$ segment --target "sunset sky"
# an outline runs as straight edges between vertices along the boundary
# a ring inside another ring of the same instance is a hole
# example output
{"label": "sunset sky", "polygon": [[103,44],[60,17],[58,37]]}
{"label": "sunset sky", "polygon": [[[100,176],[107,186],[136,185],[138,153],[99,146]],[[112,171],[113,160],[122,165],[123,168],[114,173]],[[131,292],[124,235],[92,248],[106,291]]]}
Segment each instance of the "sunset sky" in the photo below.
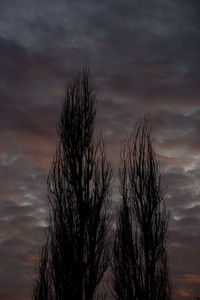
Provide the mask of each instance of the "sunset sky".
{"label": "sunset sky", "polygon": [[0,300],[30,300],[32,280],[36,267],[36,261],[43,238],[43,230],[47,208],[46,179],[57,144],[56,125],[58,120],[66,82],[78,72],[87,60],[96,82],[98,103],[97,130],[105,133],[109,151],[113,164],[117,165],[120,145],[124,138],[134,127],[136,120],[146,113],[151,115],[155,147],[161,163],[161,169],[167,184],[166,205],[170,209],[169,242],[168,248],[171,272],[174,288],[174,300],[190,300],[200,294],[200,0],[86,0],[82,1],[66,0],[0,0],[0,164]]}

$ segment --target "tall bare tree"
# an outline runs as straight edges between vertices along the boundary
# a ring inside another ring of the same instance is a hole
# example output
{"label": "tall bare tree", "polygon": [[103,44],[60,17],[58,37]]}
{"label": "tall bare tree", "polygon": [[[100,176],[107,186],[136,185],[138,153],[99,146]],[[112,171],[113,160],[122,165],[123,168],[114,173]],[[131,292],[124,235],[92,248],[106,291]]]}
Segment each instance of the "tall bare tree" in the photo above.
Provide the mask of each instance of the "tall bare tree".
{"label": "tall bare tree", "polygon": [[110,189],[112,177],[112,170],[107,160],[104,150],[104,143],[101,139],[97,141],[94,138],[94,127],[96,111],[96,104],[94,87],[91,75],[88,69],[84,68],[81,74],[76,77],[66,89],[64,102],[57,131],[60,139],[59,143],[48,178],[49,218],[49,227],[46,244],[43,248],[40,258],[39,271],[36,277],[33,294],[35,300],[43,299],[62,300],[90,300],[95,299],[95,293],[107,267],[109,262],[108,230],[111,219],[109,201]]}
{"label": "tall bare tree", "polygon": [[144,118],[138,122],[135,130],[127,140],[121,153],[121,166],[119,172],[120,183],[121,205],[119,210],[114,247],[114,252],[113,265],[115,298],[122,300],[165,300],[171,298],[171,293],[168,264],[167,247],[168,214],[165,206],[162,181],[159,169],[159,164],[154,151],[152,142],[150,125],[148,119]]}

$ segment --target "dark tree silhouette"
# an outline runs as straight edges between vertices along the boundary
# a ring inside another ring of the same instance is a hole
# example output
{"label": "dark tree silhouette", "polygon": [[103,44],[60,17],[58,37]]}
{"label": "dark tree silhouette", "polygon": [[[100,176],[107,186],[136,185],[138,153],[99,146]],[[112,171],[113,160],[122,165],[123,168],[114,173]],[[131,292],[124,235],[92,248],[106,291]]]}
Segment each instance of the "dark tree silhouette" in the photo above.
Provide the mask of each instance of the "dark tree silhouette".
{"label": "dark tree silhouette", "polygon": [[59,136],[60,140],[48,179],[49,217],[49,229],[47,235],[47,241],[41,252],[40,259],[39,270],[34,285],[33,298],[36,300],[48,299],[59,300],[88,300],[95,299],[95,293],[107,267],[110,260],[108,242],[108,235],[109,225],[111,221],[111,212],[109,202],[110,189],[112,177],[112,170],[106,158],[104,150],[104,142],[100,138],[97,142],[94,138],[94,128],[96,109],[96,104],[94,87],[91,75],[88,69],[84,68],[81,74],[76,77],[68,87],[66,91],[63,107],[57,131]]}
{"label": "dark tree silhouette", "polygon": [[144,117],[137,125],[135,130],[127,140],[121,153],[121,166],[119,171],[120,185],[120,192],[122,202],[119,211],[117,222],[116,235],[114,245],[113,270],[114,276],[114,283],[115,299],[128,300],[134,299],[139,300],[163,300],[171,298],[171,292],[168,267],[167,242],[168,214],[165,207],[163,191],[163,187],[159,170],[159,165],[152,145],[151,132],[149,121]]}
{"label": "dark tree silhouette", "polygon": [[51,286],[50,285],[50,281],[48,277],[48,268],[47,270],[48,262],[48,237],[46,241],[41,250],[39,263],[38,270],[36,277],[34,281],[33,299],[41,299],[39,300],[51,299],[50,296],[52,294],[50,290]]}

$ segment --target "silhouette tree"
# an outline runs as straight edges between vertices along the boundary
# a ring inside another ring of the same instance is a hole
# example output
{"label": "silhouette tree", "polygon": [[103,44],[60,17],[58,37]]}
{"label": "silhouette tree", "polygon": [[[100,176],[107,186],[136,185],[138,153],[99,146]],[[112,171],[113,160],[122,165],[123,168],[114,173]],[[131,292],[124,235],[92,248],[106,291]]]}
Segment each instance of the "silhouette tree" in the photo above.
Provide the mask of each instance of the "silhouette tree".
{"label": "silhouette tree", "polygon": [[33,299],[41,299],[39,300],[51,299],[50,295],[52,295],[52,294],[50,290],[51,286],[50,285],[50,281],[48,277],[48,272],[47,268],[48,264],[48,239],[47,239],[41,250],[40,257],[40,259],[38,269],[35,280],[34,280]]}
{"label": "silhouette tree", "polygon": [[168,266],[167,247],[167,238],[168,214],[165,207],[163,191],[163,187],[159,170],[159,165],[152,144],[150,124],[146,118],[143,118],[137,125],[135,130],[127,140],[121,153],[121,166],[119,171],[121,202],[116,227],[116,235],[114,245],[113,266],[115,299],[128,300],[132,299],[139,300],[163,300],[171,298],[171,293]]}
{"label": "silhouette tree", "polygon": [[104,143],[102,139],[94,140],[94,127],[96,111],[96,100],[93,82],[89,70],[84,68],[81,74],[76,77],[66,89],[64,102],[57,131],[60,139],[48,178],[49,220],[49,227],[45,244],[41,252],[39,266],[39,270],[35,280],[33,295],[33,299],[38,300],[46,299],[61,300],[67,299],[74,300],[88,300],[95,299],[95,293],[107,267],[110,260],[108,242],[108,237],[109,225],[111,221],[111,212],[109,203],[109,199],[112,176],[112,171],[105,154],[104,148]]}

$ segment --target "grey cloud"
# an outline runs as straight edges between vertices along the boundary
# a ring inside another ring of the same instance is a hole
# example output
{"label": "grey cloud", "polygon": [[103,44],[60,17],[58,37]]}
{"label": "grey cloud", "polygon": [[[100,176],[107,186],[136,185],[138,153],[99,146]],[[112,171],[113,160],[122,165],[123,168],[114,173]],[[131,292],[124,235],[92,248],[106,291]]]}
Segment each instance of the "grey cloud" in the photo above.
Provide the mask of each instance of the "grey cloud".
{"label": "grey cloud", "polygon": [[[30,277],[34,270],[33,265],[41,241],[42,229],[40,221],[44,219],[47,203],[45,199],[46,187],[45,180],[57,142],[55,128],[61,105],[62,95],[66,80],[70,79],[87,59],[96,78],[99,100],[97,125],[105,131],[113,161],[118,162],[119,147],[127,133],[133,129],[136,120],[145,113],[152,113],[153,132],[156,149],[161,156],[161,167],[169,186],[166,202],[171,211],[170,231],[169,235],[172,246],[170,252],[172,273],[179,288],[186,286],[191,289],[192,283],[180,281],[187,272],[198,274],[199,266],[197,262],[199,254],[199,195],[200,163],[198,158],[200,142],[199,137],[200,124],[199,119],[199,65],[200,61],[199,18],[200,4],[196,1],[178,0],[124,1],[120,0],[98,1],[87,0],[83,2],[65,1],[23,1],[4,1],[0,3],[1,12],[0,31],[0,106],[1,157],[0,184],[1,196],[0,225],[1,243],[0,252],[1,261],[0,266],[4,271],[0,273],[2,285],[0,292],[0,299],[6,300],[10,297],[17,300],[27,299],[31,285]],[[184,299],[176,294],[176,299]]]}
{"label": "grey cloud", "polygon": [[0,217],[0,267],[1,289],[1,299],[8,299],[8,294],[17,299],[27,299],[30,294],[29,288],[34,271],[36,258],[38,253],[38,246],[42,241],[42,226],[41,221],[46,219],[45,180],[45,172],[40,168],[36,168],[32,163],[18,157],[12,157],[8,156],[1,161],[0,186],[1,193],[0,202],[1,206]]}

